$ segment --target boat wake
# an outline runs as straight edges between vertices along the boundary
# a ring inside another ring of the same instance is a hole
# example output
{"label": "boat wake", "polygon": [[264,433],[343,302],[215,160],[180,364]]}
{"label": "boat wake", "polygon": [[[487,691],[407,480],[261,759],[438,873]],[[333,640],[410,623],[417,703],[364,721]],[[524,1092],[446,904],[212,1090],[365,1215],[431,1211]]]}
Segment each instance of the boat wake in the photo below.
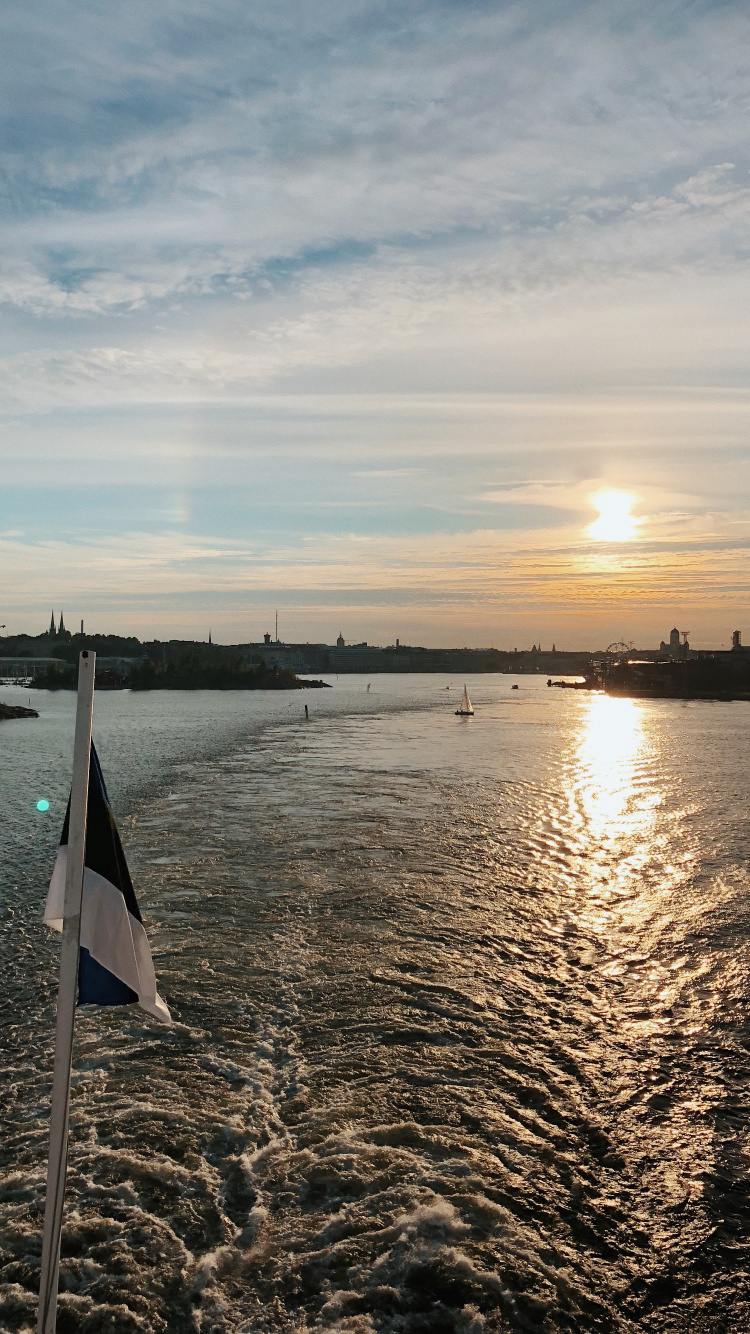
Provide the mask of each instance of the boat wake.
{"label": "boat wake", "polygon": [[[613,1334],[750,1327],[750,1291],[738,1260],[750,1218],[743,1180],[750,1067],[745,1009],[750,964],[745,829],[730,829],[725,806],[690,770],[688,750],[644,730],[639,704],[562,695],[591,722],[530,759],[528,738],[516,757],[510,729],[496,777],[497,734],[483,705],[483,727],[460,732],[476,749],[459,765],[414,760],[445,753],[454,720],[401,714],[277,729],[209,765],[186,764],[176,791],[145,803],[127,839],[161,987],[178,1022],[168,1031],[130,1012],[85,1012],[78,1025],[68,1205],[63,1239],[61,1329],[252,1334],[256,1331],[501,1332],[609,1331]],[[0,1209],[3,1280],[0,1327],[33,1329],[49,1093],[48,1018],[41,1007],[17,1029],[16,1059],[9,1073]],[[664,779],[668,753],[676,781]]]}

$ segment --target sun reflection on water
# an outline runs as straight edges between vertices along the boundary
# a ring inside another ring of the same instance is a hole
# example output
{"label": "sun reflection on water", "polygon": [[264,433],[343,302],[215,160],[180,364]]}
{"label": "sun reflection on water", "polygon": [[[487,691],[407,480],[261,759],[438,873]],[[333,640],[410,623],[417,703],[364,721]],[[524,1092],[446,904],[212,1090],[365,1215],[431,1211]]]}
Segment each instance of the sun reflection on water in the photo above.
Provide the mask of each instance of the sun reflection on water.
{"label": "sun reflection on water", "polygon": [[579,746],[577,758],[581,783],[579,793],[591,834],[595,837],[602,834],[612,835],[628,813],[635,791],[635,769],[644,744],[641,706],[637,700],[591,694],[585,728]]}
{"label": "sun reflection on water", "polygon": [[591,694],[583,728],[573,760],[573,788],[571,799],[576,811],[580,844],[588,869],[589,894],[608,898],[613,894],[626,895],[632,890],[635,876],[653,854],[657,836],[655,811],[663,799],[658,785],[646,779],[651,747],[642,703],[637,700]]}

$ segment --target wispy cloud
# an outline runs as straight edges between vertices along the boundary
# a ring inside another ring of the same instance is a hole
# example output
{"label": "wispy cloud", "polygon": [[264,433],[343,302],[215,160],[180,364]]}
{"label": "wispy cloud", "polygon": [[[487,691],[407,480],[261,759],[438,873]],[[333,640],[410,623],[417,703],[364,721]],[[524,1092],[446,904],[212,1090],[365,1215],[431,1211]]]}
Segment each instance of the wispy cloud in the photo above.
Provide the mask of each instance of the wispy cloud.
{"label": "wispy cloud", "polygon": [[[514,637],[543,622],[551,635],[586,633],[591,640],[626,621],[653,635],[663,630],[665,599],[674,614],[701,611],[703,637],[723,638],[729,623],[741,619],[750,593],[750,545],[746,537],[692,532],[601,552],[575,534],[546,533],[542,542],[479,530],[468,536],[438,535],[407,540],[356,536],[283,545],[198,541],[173,532],[149,539],[138,533],[109,540],[84,541],[80,550],[54,540],[31,544],[18,539],[0,538],[0,554],[12,587],[23,570],[26,582],[25,603],[45,608],[50,600],[92,612],[110,610],[113,595],[120,601],[120,612],[144,634],[154,627],[174,633],[195,633],[201,607],[211,604],[212,622],[229,638],[250,637],[247,621],[276,598],[293,611],[299,639],[330,635],[335,615],[343,611],[356,634],[369,622],[371,639],[396,619],[423,632],[428,642],[440,643],[448,625],[473,628],[480,641],[513,647]],[[22,607],[10,599],[8,614],[19,615]]]}
{"label": "wispy cloud", "polygon": [[[18,13],[6,52],[4,181],[7,200],[2,297],[36,313],[67,311],[92,314],[225,291],[251,299],[259,282],[277,284],[321,260],[346,268],[360,259],[352,244],[405,253],[480,238],[524,261],[520,282],[554,280],[556,254],[563,272],[583,266],[599,232],[600,261],[618,267],[605,238],[639,237],[640,264],[678,262],[693,242],[721,251],[717,236],[747,210],[744,73],[737,55],[749,25],[739,7],[694,6],[680,16],[646,5],[493,6],[323,4],[304,17],[300,6],[209,5],[130,6],[127,26],[108,8],[98,23],[78,4]],[[661,248],[653,227],[679,222],[683,231]]]}

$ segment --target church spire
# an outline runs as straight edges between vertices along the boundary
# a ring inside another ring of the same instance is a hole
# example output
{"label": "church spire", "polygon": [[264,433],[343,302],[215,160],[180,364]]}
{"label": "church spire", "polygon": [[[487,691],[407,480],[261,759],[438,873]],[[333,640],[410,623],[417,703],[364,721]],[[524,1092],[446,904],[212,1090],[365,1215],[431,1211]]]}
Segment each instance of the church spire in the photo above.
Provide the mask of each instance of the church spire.
{"label": "church spire", "polygon": [[58,630],[58,637],[64,636],[65,630],[62,610],[61,610],[59,623]]}
{"label": "church spire", "polygon": [[52,611],[51,616],[50,626],[48,631],[49,637],[56,638],[56,629],[54,617],[54,611]]}

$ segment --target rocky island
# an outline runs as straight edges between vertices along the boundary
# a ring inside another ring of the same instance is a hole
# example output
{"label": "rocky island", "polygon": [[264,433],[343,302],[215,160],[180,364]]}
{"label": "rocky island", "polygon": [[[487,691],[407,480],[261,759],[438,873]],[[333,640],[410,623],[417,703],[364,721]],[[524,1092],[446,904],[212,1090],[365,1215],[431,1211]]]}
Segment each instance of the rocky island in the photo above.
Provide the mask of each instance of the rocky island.
{"label": "rocky island", "polygon": [[[145,658],[132,664],[127,672],[113,671],[106,668],[100,672],[98,662],[96,680],[97,690],[128,689],[135,691],[160,690],[292,690],[314,688],[330,688],[326,682],[299,678],[292,670],[269,665],[265,662],[248,662],[244,659],[205,663],[198,655],[187,654],[160,662]],[[35,676],[28,687],[48,690],[75,689],[77,677],[75,662],[61,667],[53,666],[46,673]]]}
{"label": "rocky island", "polygon": [[17,719],[31,717],[35,718],[39,717],[38,711],[28,708],[20,706],[13,706],[0,702],[0,721]]}
{"label": "rocky island", "polygon": [[321,680],[302,680],[292,670],[268,665],[264,662],[249,664],[244,661],[234,663],[204,664],[198,658],[188,657],[169,662],[164,666],[147,661],[133,668],[130,673],[127,684],[132,691],[160,689],[181,690],[209,689],[214,690],[290,690],[312,688],[327,688],[327,684]]}

